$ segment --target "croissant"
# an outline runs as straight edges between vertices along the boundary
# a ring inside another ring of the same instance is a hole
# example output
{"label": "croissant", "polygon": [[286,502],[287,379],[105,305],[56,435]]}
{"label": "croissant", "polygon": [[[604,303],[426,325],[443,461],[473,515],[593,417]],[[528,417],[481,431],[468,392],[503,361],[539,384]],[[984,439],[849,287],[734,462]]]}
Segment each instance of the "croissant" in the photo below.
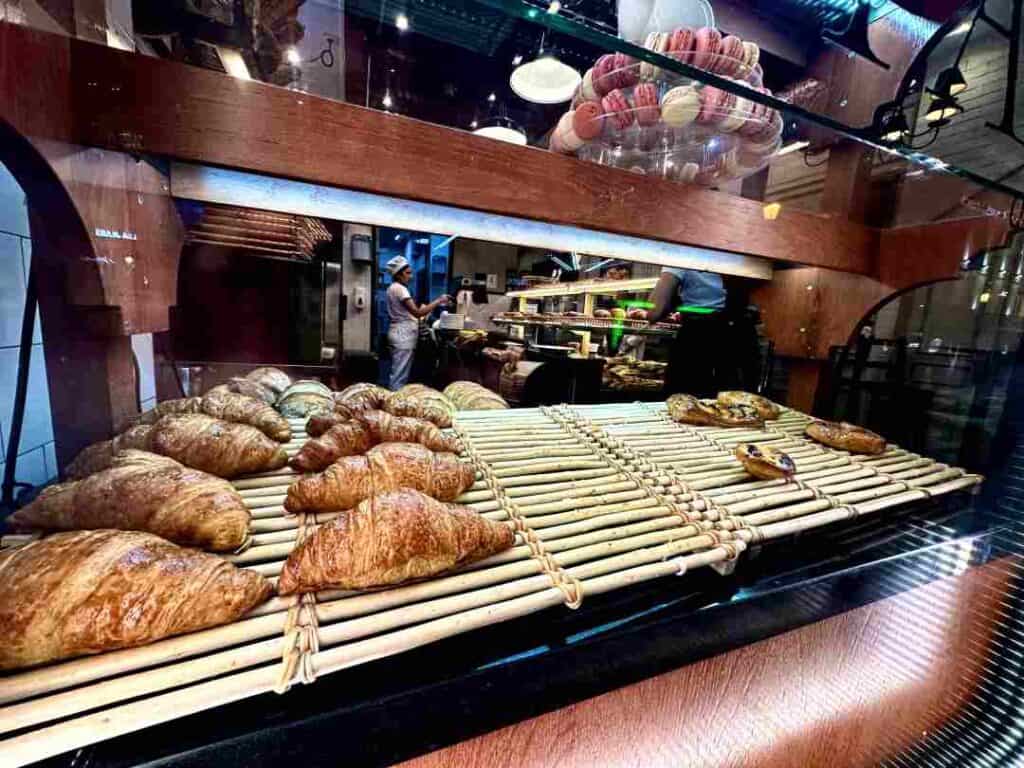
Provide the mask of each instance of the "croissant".
{"label": "croissant", "polygon": [[309,380],[302,380],[294,383],[281,394],[276,405],[279,412],[285,417],[296,418],[304,417],[318,410],[332,407],[334,402],[331,391],[319,381]]}
{"label": "croissant", "polygon": [[360,382],[349,386],[340,392],[334,394],[335,403],[350,404],[357,402],[365,403],[369,409],[379,409],[391,394],[390,390],[375,384],[366,382]]}
{"label": "croissant", "polygon": [[143,424],[155,424],[162,416],[189,413],[202,413],[201,403],[203,398],[195,397],[168,400],[158,403],[155,407],[140,414],[133,420],[132,425]]}
{"label": "croissant", "polygon": [[291,438],[291,431],[288,421],[270,405],[245,395],[227,392],[211,392],[202,398],[201,405],[202,412],[210,416],[232,422],[250,425],[258,429],[269,437],[279,442],[288,442]]}
{"label": "croissant", "polygon": [[172,458],[187,466],[221,477],[231,478],[243,474],[278,469],[286,465],[288,457],[283,447],[268,438],[260,431],[248,425],[228,422],[202,414],[163,417],[153,428],[150,438],[153,451]]}
{"label": "croissant", "polygon": [[399,417],[380,411],[368,411],[332,427],[320,436],[308,441],[290,463],[294,469],[305,472],[322,470],[340,457],[364,453],[371,447],[380,443],[399,442],[420,444],[433,451],[457,453],[461,449],[456,439],[446,436],[433,424],[427,421],[410,417]]}
{"label": "croissant", "polygon": [[70,479],[80,479],[105,469],[111,466],[114,455],[120,451],[129,449],[150,450],[150,436],[152,429],[152,425],[140,424],[130,428],[123,433],[111,439],[90,445],[83,449],[65,469],[65,475]]}
{"label": "croissant", "polygon": [[221,392],[232,392],[249,396],[262,401],[270,405],[275,405],[278,395],[272,390],[260,383],[243,377],[230,378],[226,383],[218,385],[209,390],[206,394],[213,394]]}
{"label": "croissant", "polygon": [[54,534],[24,546],[0,551],[0,654],[0,669],[11,669],[75,656],[140,645],[164,638],[233,621],[270,597],[273,591],[271,583],[254,571],[238,569],[218,556],[177,546],[149,533],[103,530]]}
{"label": "croissant", "polygon": [[312,413],[306,423],[305,428],[307,434],[311,437],[319,437],[335,426],[352,420],[358,411],[353,411],[346,406],[336,403],[333,409],[322,409]]}
{"label": "croissant", "polygon": [[443,393],[454,405],[457,410],[493,410],[510,408],[508,403],[498,394],[477,383],[469,381],[456,381],[446,387]]}
{"label": "croissant", "polygon": [[272,391],[276,396],[280,396],[292,383],[291,377],[286,373],[274,367],[261,367],[253,370],[248,373],[245,378],[262,386]]}
{"label": "croissant", "polygon": [[434,575],[457,566],[473,562],[512,547],[515,534],[507,524],[491,521],[464,507],[437,501],[417,491],[404,488],[368,499],[323,525],[293,550],[282,570],[278,584],[279,594],[286,595],[329,588],[360,589],[385,586]]}
{"label": "croissant", "polygon": [[13,513],[6,522],[15,530],[55,530],[110,529],[147,531],[179,544],[217,551],[234,550],[243,544],[248,534],[250,513],[242,498],[227,481],[194,469],[187,468],[171,458],[136,450],[127,450],[116,455],[110,468],[96,473],[83,480],[67,482],[47,487],[29,504]]}
{"label": "croissant", "polygon": [[322,473],[301,478],[289,486],[284,504],[286,510],[293,513],[303,511],[328,511],[352,508],[366,498],[402,487],[413,488],[442,501],[453,501],[475,481],[475,470],[451,453],[434,453],[422,445],[411,443],[385,443],[368,450],[365,455],[344,457],[332,464]]}
{"label": "croissant", "polygon": [[427,420],[442,428],[447,428],[451,426],[455,408],[451,401],[440,392],[420,384],[412,384],[403,387],[391,395],[385,402],[383,410],[398,416],[410,416]]}

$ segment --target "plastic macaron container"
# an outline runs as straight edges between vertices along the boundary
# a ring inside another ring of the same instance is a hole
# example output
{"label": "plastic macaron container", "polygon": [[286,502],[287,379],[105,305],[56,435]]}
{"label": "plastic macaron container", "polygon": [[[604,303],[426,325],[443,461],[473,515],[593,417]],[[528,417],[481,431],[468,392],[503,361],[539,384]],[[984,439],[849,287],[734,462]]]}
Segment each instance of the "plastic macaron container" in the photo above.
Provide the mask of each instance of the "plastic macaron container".
{"label": "plastic macaron container", "polygon": [[[620,53],[601,55],[585,74],[568,112],[563,115],[552,132],[549,146],[552,150],[639,173],[713,186],[749,175],[763,168],[781,145],[782,117],[777,111],[733,93]],[[650,32],[643,43],[650,50],[765,93],[758,45],[707,27],[696,29],[681,27],[668,32]]]}

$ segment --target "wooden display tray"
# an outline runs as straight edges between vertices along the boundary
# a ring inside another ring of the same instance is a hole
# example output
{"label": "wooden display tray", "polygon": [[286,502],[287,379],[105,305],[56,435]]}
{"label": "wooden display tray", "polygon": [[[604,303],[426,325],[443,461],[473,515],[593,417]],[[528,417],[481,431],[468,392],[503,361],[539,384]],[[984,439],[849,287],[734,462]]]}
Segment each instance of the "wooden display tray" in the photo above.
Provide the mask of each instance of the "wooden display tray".
{"label": "wooden display tray", "polygon": [[[415,648],[450,636],[564,604],[573,607],[593,595],[706,566],[730,569],[748,545],[977,485],[981,478],[892,446],[879,456],[855,456],[820,446],[802,436],[809,417],[791,410],[761,429],[696,428],[669,421],[663,402],[458,413],[455,427],[478,471],[478,481],[459,500],[484,516],[516,527],[516,545],[506,552],[433,579],[373,592],[328,591],[301,597],[275,597],[234,623],[132,648],[0,676],[0,765],[18,766],[261,693],[286,690],[292,684]],[[228,559],[275,579],[295,542],[332,514],[289,516],[280,505],[294,473],[287,469],[234,481],[252,511],[252,546]],[[795,482],[754,480],[731,455],[733,446],[753,440],[785,448],[798,466]],[[294,455],[305,437],[302,421],[294,421],[297,437],[285,448]]]}

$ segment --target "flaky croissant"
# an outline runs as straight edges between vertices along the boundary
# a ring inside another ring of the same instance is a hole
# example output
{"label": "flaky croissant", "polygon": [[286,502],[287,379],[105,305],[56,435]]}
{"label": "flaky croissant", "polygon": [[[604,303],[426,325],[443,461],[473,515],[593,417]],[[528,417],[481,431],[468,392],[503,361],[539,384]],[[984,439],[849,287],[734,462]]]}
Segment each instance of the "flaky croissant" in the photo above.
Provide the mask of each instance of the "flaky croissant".
{"label": "flaky croissant", "polygon": [[392,394],[390,390],[375,384],[367,382],[361,382],[348,386],[343,390],[334,394],[335,403],[347,404],[360,403],[359,410],[380,409],[388,397]]}
{"label": "flaky croissant", "polygon": [[382,443],[394,442],[417,443],[433,451],[458,453],[460,449],[458,441],[445,435],[431,422],[410,417],[399,417],[380,411],[367,411],[332,427],[318,437],[307,441],[289,465],[296,470],[305,472],[322,470],[341,457],[363,453],[373,446]]}
{"label": "flaky croissant", "polygon": [[202,397],[189,397],[162,401],[153,408],[143,412],[133,419],[132,425],[141,424],[155,424],[162,416],[202,412]]}
{"label": "flaky croissant", "polygon": [[105,469],[111,466],[114,455],[120,451],[129,449],[150,450],[152,425],[140,424],[130,428],[123,433],[111,439],[90,445],[83,449],[65,469],[65,476],[70,479],[80,479]]}
{"label": "flaky croissant", "polygon": [[36,499],[10,516],[6,522],[13,530],[64,530],[111,529],[147,531],[179,544],[217,551],[234,550],[243,544],[248,536],[250,513],[243,500],[229,482],[198,470],[186,467],[171,458],[137,450],[127,450],[115,455],[111,467],[78,481],[72,481],[46,487]]}
{"label": "flaky croissant", "polygon": [[343,457],[332,464],[322,473],[301,478],[288,488],[284,506],[288,513],[326,511],[352,508],[366,498],[402,487],[413,488],[442,501],[453,501],[474,482],[475,472],[471,465],[461,461],[453,453],[434,453],[422,445],[411,443],[385,443],[368,450],[365,455]]}
{"label": "flaky croissant", "polygon": [[428,420],[442,428],[451,427],[455,409],[451,401],[440,392],[424,385],[418,384],[404,386],[389,397],[384,403],[383,410],[398,416],[409,416]]}
{"label": "flaky croissant", "polygon": [[246,374],[245,378],[269,389],[274,392],[276,396],[280,396],[292,383],[291,377],[286,373],[277,368],[271,367],[261,367],[253,370]]}
{"label": "flaky croissant", "polygon": [[233,621],[269,598],[273,591],[271,583],[255,571],[238,569],[218,556],[178,546],[151,534],[131,531],[101,530],[54,534],[24,546],[0,550],[0,669],[10,669],[76,656],[141,645],[163,638]]}
{"label": "flaky croissant", "polygon": [[212,388],[205,394],[213,394],[221,392],[232,392],[249,396],[273,406],[277,399],[277,394],[272,390],[258,382],[241,377],[236,377]]}
{"label": "flaky croissant", "polygon": [[221,477],[230,478],[243,474],[278,469],[287,463],[287,455],[283,447],[249,425],[227,422],[201,413],[165,417],[152,426],[150,440],[153,451],[173,458],[183,464]]}
{"label": "flaky croissant", "polygon": [[165,415],[204,413],[209,416],[236,423],[245,424],[255,427],[268,436],[280,442],[288,442],[291,438],[291,430],[287,420],[272,407],[259,399],[215,387],[203,397],[182,398],[163,401],[153,408],[139,415],[135,421],[142,424],[154,424]]}
{"label": "flaky croissant", "polygon": [[509,405],[500,395],[475,382],[467,381],[457,381],[451,383],[444,389],[443,393],[453,404],[457,410],[491,410],[508,409]]}
{"label": "flaky croissant", "polygon": [[511,526],[489,520],[464,507],[439,502],[415,490],[404,488],[368,499],[317,528],[313,534],[294,549],[283,567],[278,584],[279,593],[285,595],[328,588],[357,589],[386,586],[433,575],[489,556],[511,547],[515,541]]}

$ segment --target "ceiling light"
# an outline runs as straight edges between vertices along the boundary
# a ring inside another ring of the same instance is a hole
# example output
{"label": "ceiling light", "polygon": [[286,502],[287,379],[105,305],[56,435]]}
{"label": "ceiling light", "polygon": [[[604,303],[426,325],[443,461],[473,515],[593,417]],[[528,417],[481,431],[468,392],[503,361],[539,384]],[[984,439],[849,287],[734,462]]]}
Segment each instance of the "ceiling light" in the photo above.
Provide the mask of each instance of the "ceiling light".
{"label": "ceiling light", "polygon": [[896,142],[900,141],[904,134],[909,133],[910,129],[905,114],[901,109],[898,109],[887,118],[886,118],[881,128],[880,132],[882,139],[888,142]]}
{"label": "ceiling light", "polygon": [[389,91],[386,91],[382,100],[382,104],[385,108],[389,108],[393,105],[393,101]]}
{"label": "ceiling light", "polygon": [[523,56],[520,54],[516,54],[512,61],[513,66],[519,66],[523,60]]}
{"label": "ceiling light", "polygon": [[216,50],[227,73],[237,78],[245,80],[250,80],[251,76],[244,59],[238,50],[218,46]]}
{"label": "ceiling light", "polygon": [[289,46],[286,51],[286,58],[289,63],[293,65],[299,65],[301,61],[300,55],[298,51],[294,46]]}
{"label": "ceiling light", "polygon": [[473,131],[473,134],[518,145],[524,145],[528,144],[525,132],[513,121],[506,117],[496,117],[487,121],[485,125]]}
{"label": "ceiling light", "polygon": [[582,79],[578,71],[557,59],[554,55],[543,55],[536,59],[517,67],[511,74],[509,84],[514,93],[524,100],[539,104],[556,104],[569,101],[577,90]]}
{"label": "ceiling light", "polygon": [[405,31],[409,29],[409,20],[405,13],[399,13],[396,17],[395,21],[395,25],[399,31]]}
{"label": "ceiling light", "polygon": [[560,11],[562,6],[560,0],[551,0],[547,9],[547,13],[552,14],[556,14]]}
{"label": "ceiling light", "polygon": [[805,140],[793,142],[783,147],[776,153],[776,157],[778,157],[802,150],[810,146],[810,142]]}
{"label": "ceiling light", "polygon": [[926,120],[932,128],[945,126],[951,119],[964,111],[963,107],[959,105],[955,98],[944,96],[938,96],[932,100],[925,117]]}
{"label": "ceiling light", "polygon": [[782,207],[781,203],[771,203],[763,206],[763,218],[766,220],[773,220],[777,219]]}
{"label": "ceiling light", "polygon": [[472,129],[476,129],[477,128],[479,124],[477,120],[475,118],[470,124],[470,128]]}
{"label": "ceiling light", "polygon": [[487,101],[492,103],[496,101],[496,95],[493,91],[487,96]]}
{"label": "ceiling light", "polygon": [[961,71],[958,67],[950,67],[940,72],[936,79],[935,85],[933,89],[934,93],[940,96],[955,96],[963,92],[967,87],[967,83]]}

